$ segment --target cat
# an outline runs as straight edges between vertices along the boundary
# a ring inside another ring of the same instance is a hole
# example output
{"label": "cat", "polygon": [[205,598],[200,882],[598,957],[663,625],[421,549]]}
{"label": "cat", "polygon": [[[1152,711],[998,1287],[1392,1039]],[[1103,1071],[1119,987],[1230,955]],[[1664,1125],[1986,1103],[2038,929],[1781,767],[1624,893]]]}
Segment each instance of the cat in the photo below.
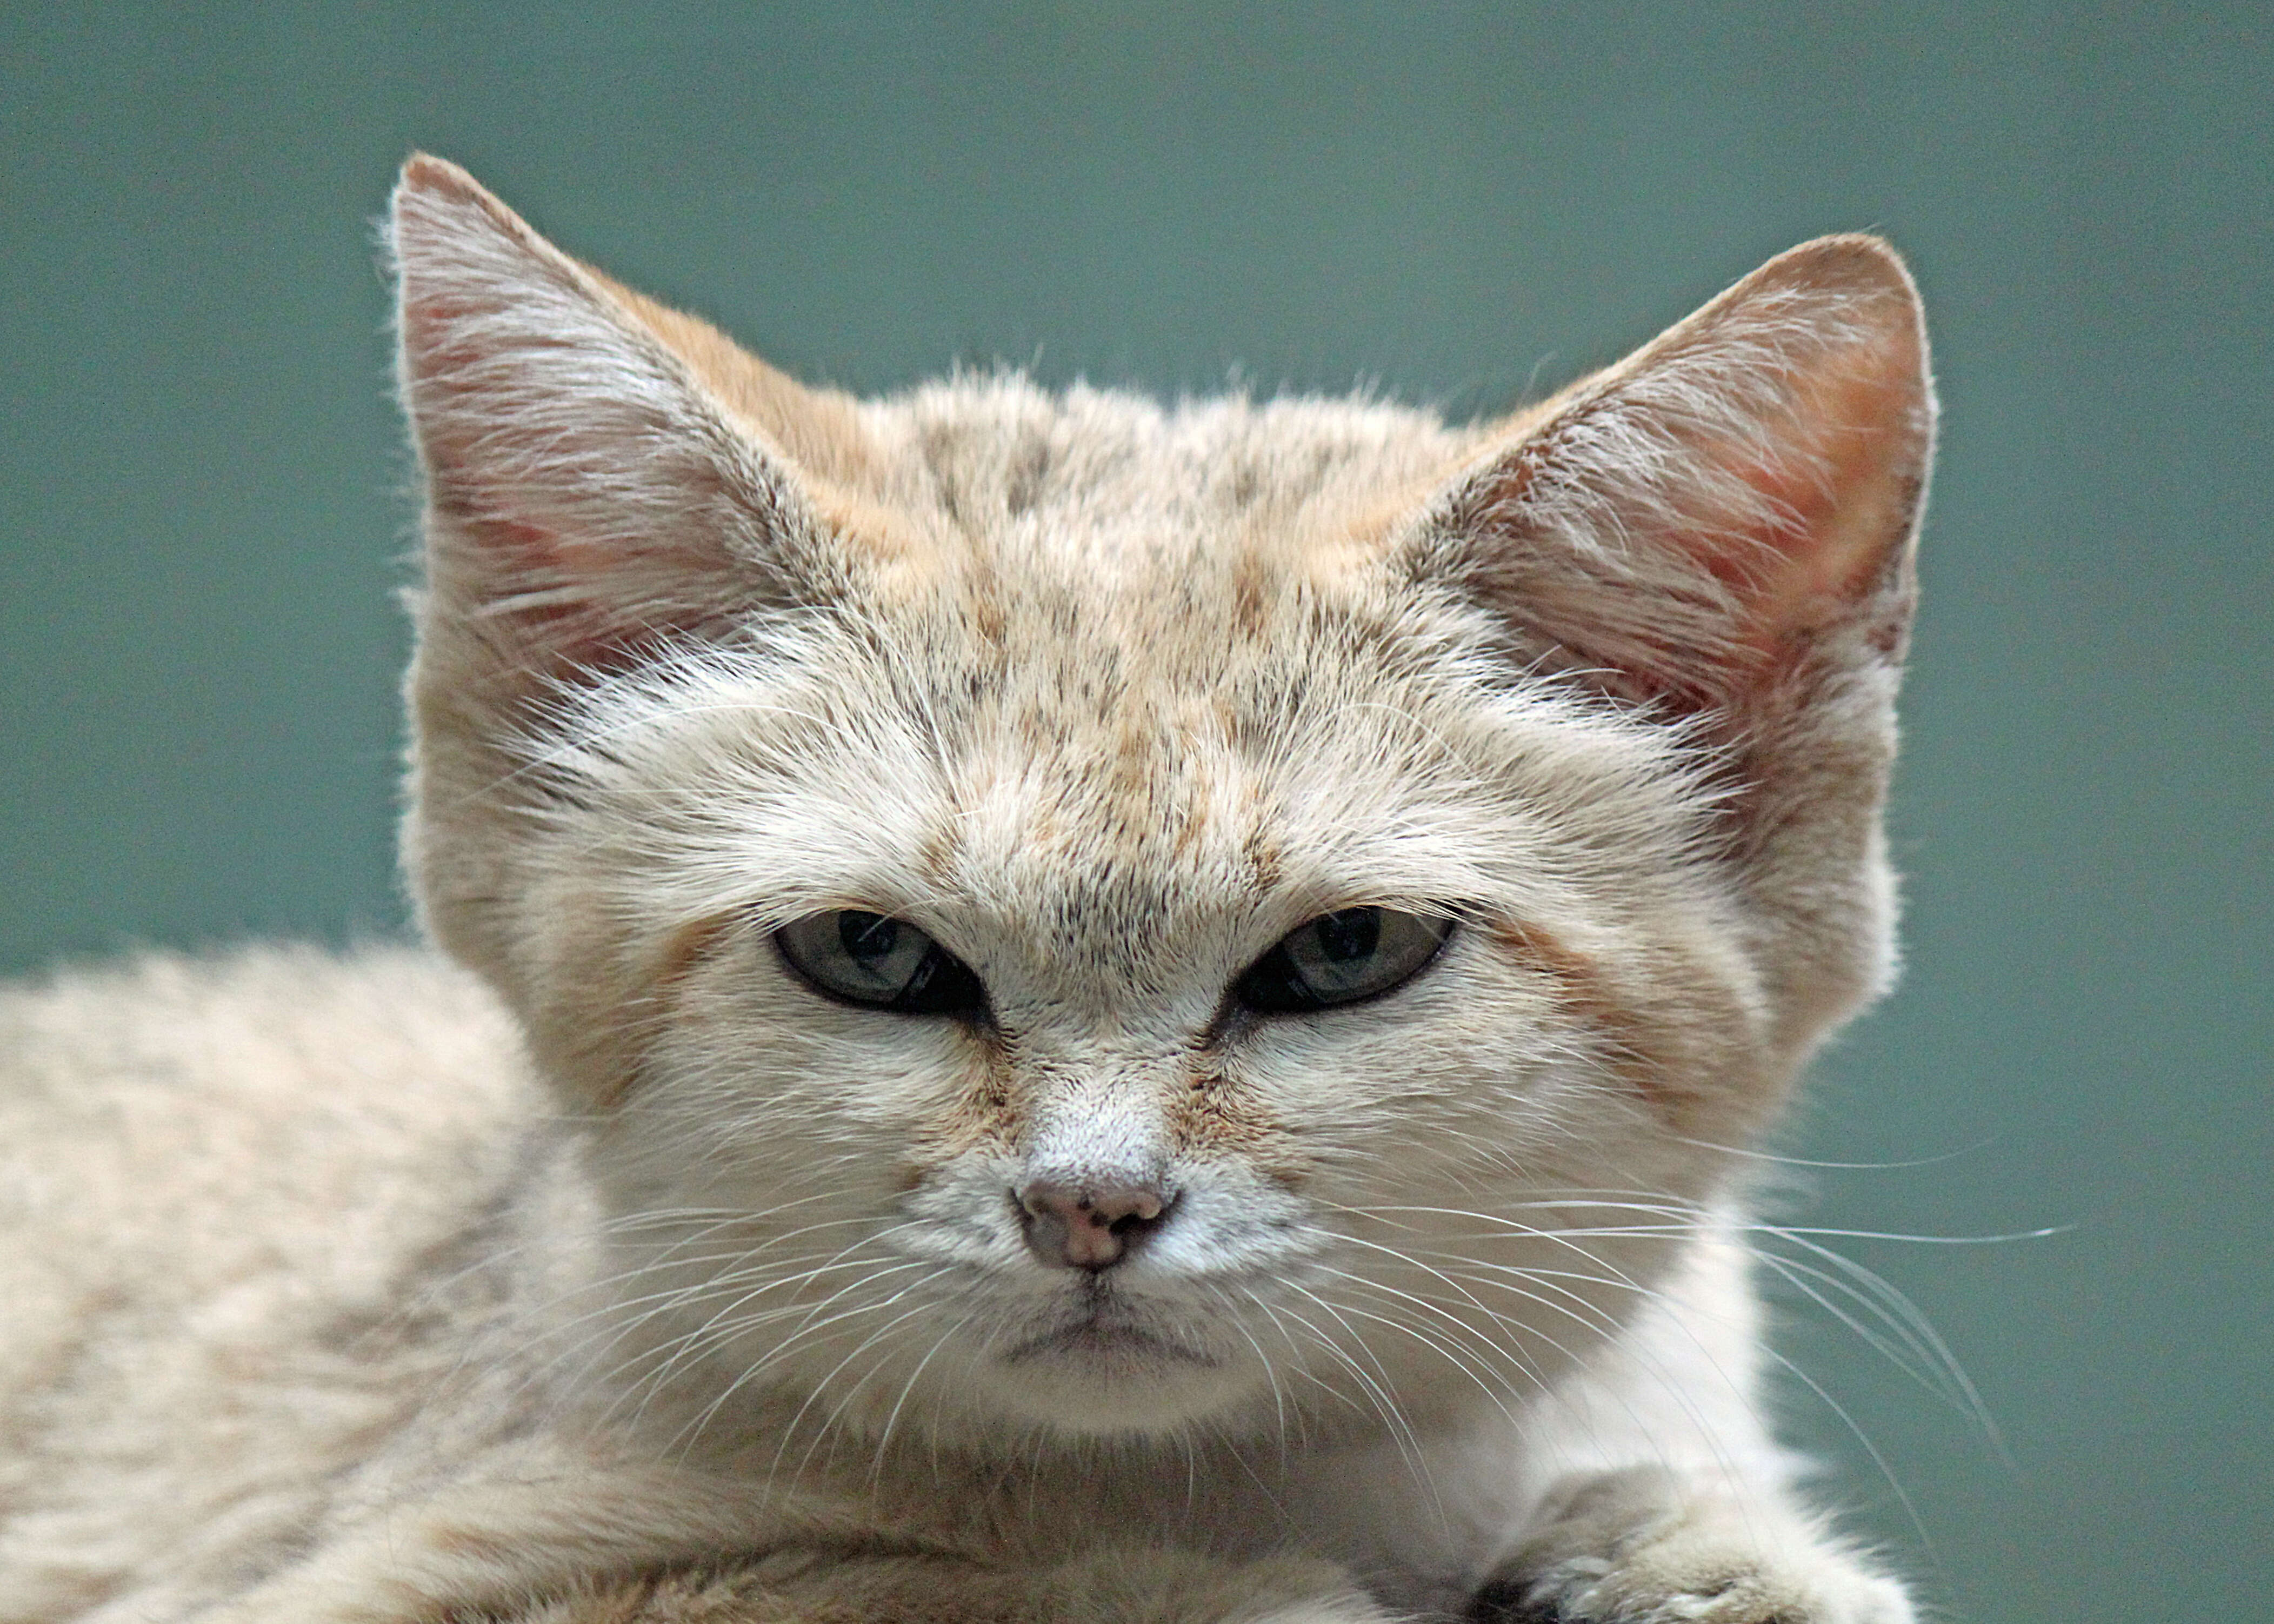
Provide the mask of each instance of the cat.
{"label": "cat", "polygon": [[1901,260],[1874,237],[1826,237],[1778,257],[1627,359],[1509,417],[1462,425],[1374,399],[1150,400],[976,372],[872,402],[802,384],[554,248],[460,169],[421,155],[403,170],[392,214],[401,384],[425,492],[404,861],[432,950],[254,948],[63,972],[0,999],[6,1324],[0,1331],[0,1620],[332,1624],[1125,1620],[1131,1624],[1367,1624],[1391,1619],[1901,1624],[1906,1590],[1808,1504],[1764,1417],[1743,1170],[1814,1047],[1889,981],[1893,901],[1880,824],[1935,416],[1918,298]]}

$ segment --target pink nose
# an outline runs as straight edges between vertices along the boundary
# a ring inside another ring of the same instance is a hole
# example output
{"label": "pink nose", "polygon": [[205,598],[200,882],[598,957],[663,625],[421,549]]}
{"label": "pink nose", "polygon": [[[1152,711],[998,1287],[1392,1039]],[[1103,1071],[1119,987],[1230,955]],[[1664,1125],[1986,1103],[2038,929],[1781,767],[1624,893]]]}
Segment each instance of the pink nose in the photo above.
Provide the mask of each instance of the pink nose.
{"label": "pink nose", "polygon": [[1099,1272],[1120,1260],[1133,1244],[1158,1226],[1168,1204],[1160,1192],[1152,1189],[1108,1184],[1077,1188],[1038,1183],[1023,1187],[1017,1198],[1026,1216],[1028,1244],[1044,1262]]}

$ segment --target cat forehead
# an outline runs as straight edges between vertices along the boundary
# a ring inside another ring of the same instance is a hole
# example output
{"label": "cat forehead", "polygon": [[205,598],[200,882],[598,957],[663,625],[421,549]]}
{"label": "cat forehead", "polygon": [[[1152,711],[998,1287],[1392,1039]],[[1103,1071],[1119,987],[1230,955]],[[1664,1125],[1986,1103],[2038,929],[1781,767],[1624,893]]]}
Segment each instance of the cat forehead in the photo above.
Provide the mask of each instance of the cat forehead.
{"label": "cat forehead", "polygon": [[937,563],[1007,572],[1005,587],[1069,580],[1087,594],[1123,588],[1177,590],[1232,574],[1259,552],[1295,557],[1366,532],[1441,479],[1470,449],[1475,436],[1414,409],[1358,399],[1188,400],[1167,406],[1139,395],[1081,386],[1050,392],[1014,373],[941,381],[865,406],[862,422],[875,450],[872,496],[922,530]]}

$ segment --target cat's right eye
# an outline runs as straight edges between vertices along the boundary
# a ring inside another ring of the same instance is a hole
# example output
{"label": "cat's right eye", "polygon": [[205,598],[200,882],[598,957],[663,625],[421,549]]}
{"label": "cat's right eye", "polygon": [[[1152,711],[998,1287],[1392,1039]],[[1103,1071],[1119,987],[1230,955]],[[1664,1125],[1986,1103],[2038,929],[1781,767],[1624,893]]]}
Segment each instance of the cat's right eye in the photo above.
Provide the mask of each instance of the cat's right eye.
{"label": "cat's right eye", "polygon": [[900,1013],[985,1014],[989,1006],[985,989],[975,973],[915,926],[883,914],[855,908],[815,914],[776,930],[772,938],[784,961],[815,990],[839,1001]]}

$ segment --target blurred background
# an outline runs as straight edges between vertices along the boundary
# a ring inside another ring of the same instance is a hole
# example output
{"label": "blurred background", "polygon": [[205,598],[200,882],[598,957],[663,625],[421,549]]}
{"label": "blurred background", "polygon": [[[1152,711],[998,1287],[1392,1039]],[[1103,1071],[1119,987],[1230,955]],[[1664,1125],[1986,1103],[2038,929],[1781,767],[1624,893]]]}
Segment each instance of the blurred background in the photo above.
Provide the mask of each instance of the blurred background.
{"label": "blurred background", "polygon": [[718,320],[798,374],[872,391],[992,359],[1157,392],[1368,387],[1465,414],[1499,408],[1615,357],[1777,250],[1830,229],[1880,229],[1909,254],[1929,301],[1946,414],[1894,824],[1909,894],[1906,985],[1826,1058],[1789,1154],[1857,1167],[1784,1168],[1782,1211],[1822,1228],[1952,1238],[2064,1231],[1969,1245],[1851,1237],[1830,1243],[1907,1293],[1965,1365],[2005,1444],[1942,1398],[1923,1352],[1835,1295],[1894,1355],[1787,1288],[1788,1413],[1849,1504],[1952,1619],[2260,1618],[2274,1526],[2274,1204],[2268,1199],[2270,738],[2274,583],[2266,489],[2274,326],[2274,33],[2264,8],[2050,4],[851,4],[14,6],[0,11],[0,968],[260,933],[347,940],[403,929],[390,854],[408,520],[372,229],[401,157],[422,147],[462,162],[574,252]]}

